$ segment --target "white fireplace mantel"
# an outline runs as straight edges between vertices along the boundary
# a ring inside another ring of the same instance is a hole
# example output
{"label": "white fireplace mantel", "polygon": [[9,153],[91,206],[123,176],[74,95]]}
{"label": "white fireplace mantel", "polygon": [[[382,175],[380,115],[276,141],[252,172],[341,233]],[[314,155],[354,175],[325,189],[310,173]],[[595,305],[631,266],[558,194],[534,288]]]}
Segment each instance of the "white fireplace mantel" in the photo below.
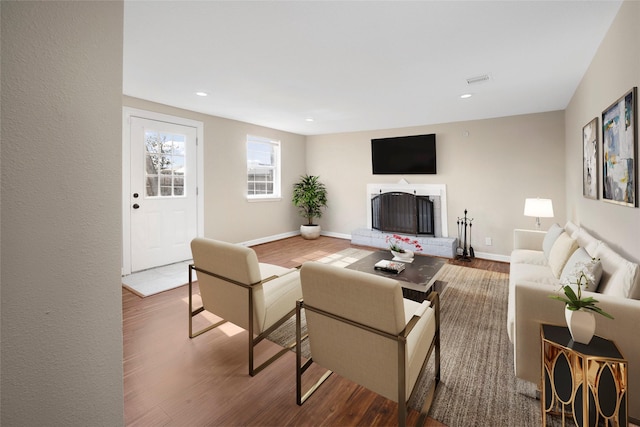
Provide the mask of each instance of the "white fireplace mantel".
{"label": "white fireplace mantel", "polygon": [[371,200],[373,196],[382,193],[399,191],[422,196],[439,196],[441,207],[440,211],[441,237],[448,237],[447,209],[446,188],[446,184],[411,184],[406,182],[378,184],[367,184],[367,192],[366,196],[367,210],[367,228],[372,229],[372,223]]}

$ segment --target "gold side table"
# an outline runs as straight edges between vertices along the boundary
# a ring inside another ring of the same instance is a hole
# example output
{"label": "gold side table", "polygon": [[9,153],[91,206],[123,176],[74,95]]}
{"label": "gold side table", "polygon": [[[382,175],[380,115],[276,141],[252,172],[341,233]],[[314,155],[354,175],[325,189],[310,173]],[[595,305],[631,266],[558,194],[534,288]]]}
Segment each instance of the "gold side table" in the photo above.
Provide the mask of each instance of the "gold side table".
{"label": "gold side table", "polygon": [[627,390],[628,392],[627,363],[613,341],[596,336],[586,345],[574,342],[567,327],[547,325],[543,324],[541,328],[542,354],[542,384],[541,391],[542,425],[547,426],[547,416],[551,414],[560,415],[562,419],[562,425],[597,426],[601,423],[606,426],[628,426]]}

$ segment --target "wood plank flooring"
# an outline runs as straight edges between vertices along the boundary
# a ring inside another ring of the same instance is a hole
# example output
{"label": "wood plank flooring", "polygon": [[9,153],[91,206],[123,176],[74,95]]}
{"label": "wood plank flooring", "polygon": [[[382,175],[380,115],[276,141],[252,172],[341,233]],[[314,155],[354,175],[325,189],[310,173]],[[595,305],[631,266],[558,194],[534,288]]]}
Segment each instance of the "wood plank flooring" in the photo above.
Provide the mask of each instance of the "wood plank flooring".
{"label": "wood plank flooring", "polygon": [[[295,404],[295,356],[293,352],[288,353],[255,377],[249,377],[247,364],[248,340],[246,331],[228,324],[193,339],[188,339],[188,286],[182,287],[146,298],[141,298],[127,290],[122,290],[123,308],[125,420],[127,426],[199,426],[244,425],[258,426],[373,425],[395,425],[397,421],[397,404],[339,377],[334,374],[302,407]],[[309,241],[296,237],[260,245],[254,247],[260,261],[290,267],[296,266],[307,260],[317,259],[352,246],[348,240],[322,236],[319,240]],[[508,264],[479,260],[474,260],[464,266],[508,271]],[[258,363],[273,354],[278,347],[268,341],[258,345],[256,356]],[[419,415],[413,410],[408,417],[408,424],[414,425]],[[428,418],[427,426],[444,425]],[[321,373],[318,368],[311,373]]]}

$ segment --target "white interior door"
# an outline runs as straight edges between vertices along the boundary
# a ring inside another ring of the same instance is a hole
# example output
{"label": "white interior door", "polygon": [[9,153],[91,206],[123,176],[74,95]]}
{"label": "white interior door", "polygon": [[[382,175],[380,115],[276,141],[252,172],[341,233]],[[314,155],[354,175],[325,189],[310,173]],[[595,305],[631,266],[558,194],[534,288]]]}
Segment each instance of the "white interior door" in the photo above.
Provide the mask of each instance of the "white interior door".
{"label": "white interior door", "polygon": [[193,127],[136,117],[131,117],[130,124],[130,187],[129,204],[130,220],[131,272],[138,271],[191,259],[190,241],[197,236],[198,219],[197,176],[197,130]]}

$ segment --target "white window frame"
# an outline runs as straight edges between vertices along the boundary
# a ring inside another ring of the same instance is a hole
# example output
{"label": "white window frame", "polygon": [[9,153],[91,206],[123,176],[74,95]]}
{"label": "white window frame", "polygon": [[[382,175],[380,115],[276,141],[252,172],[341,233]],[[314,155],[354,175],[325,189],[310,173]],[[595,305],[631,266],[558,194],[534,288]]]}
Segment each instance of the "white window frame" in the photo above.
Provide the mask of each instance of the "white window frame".
{"label": "white window frame", "polygon": [[[281,143],[279,140],[275,140],[268,138],[251,135],[247,135],[246,144],[247,176],[246,196],[248,201],[264,201],[281,200]],[[249,143],[266,144],[271,145],[274,155],[274,165],[265,167],[274,171],[273,185],[273,189],[272,193],[266,194],[249,194],[249,189],[248,191],[250,181],[249,170],[250,170],[249,147]]]}

